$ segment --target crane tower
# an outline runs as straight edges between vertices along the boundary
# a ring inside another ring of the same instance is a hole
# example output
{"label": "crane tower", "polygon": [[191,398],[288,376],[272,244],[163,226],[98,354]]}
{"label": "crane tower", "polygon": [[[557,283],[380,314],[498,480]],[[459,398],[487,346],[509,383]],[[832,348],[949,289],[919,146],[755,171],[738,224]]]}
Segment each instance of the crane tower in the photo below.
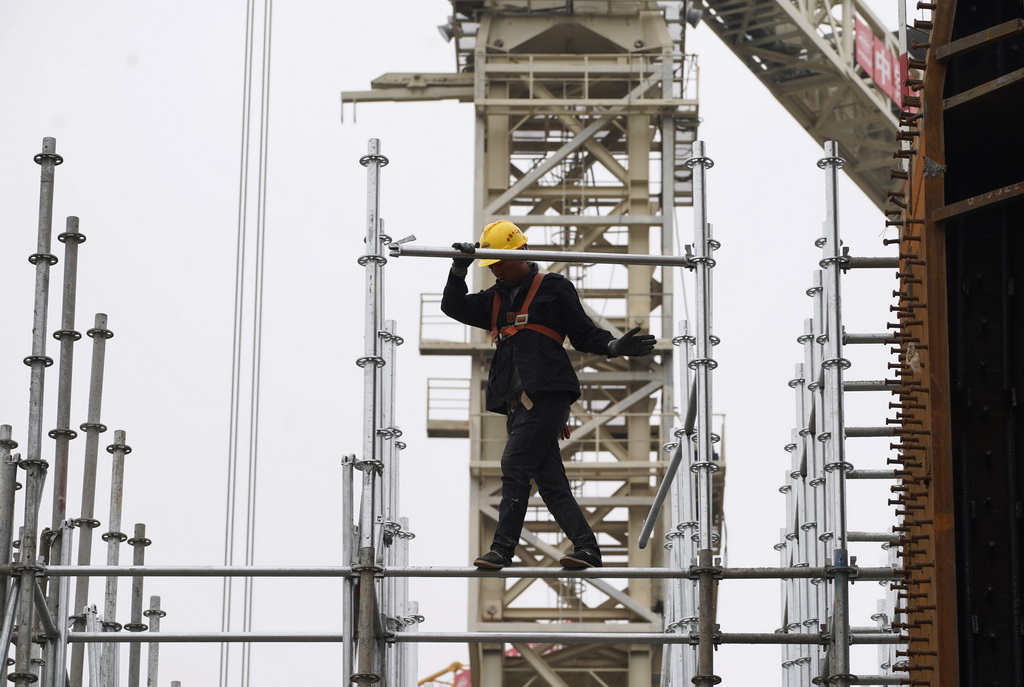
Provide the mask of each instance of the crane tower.
{"label": "crane tower", "polygon": [[[456,47],[458,70],[455,74],[386,74],[373,82],[373,91],[343,93],[343,101],[457,99],[475,105],[476,166],[473,215],[477,227],[508,218],[529,234],[531,248],[580,252],[674,253],[674,207],[691,204],[691,175],[686,165],[698,125],[696,63],[684,53],[685,18],[653,2],[452,1],[452,16],[440,30]],[[608,266],[565,262],[544,266],[572,277],[594,322],[616,334],[638,325],[659,337],[654,357],[634,360],[571,353],[584,393],[573,407],[573,436],[562,446],[568,477],[579,489],[577,496],[600,540],[607,564],[642,567],[662,564],[660,545],[640,549],[635,540],[666,462],[660,444],[672,435],[673,418],[673,273],[647,266]],[[470,631],[662,631],[660,588],[654,580],[507,580],[495,578],[470,582]],[[650,645],[506,646],[498,643],[471,646],[473,684],[520,686],[539,673],[550,684],[648,685],[660,671],[660,647]],[[427,431],[435,436],[469,436],[471,485],[469,557],[488,549],[500,498],[500,460],[505,438],[504,417],[484,412],[487,364],[492,351],[486,332],[478,331],[448,340],[422,339],[422,354],[468,354],[472,361],[468,392],[469,413],[465,422],[430,422]],[[527,565],[554,565],[569,546],[543,509],[528,517],[518,553]],[[475,287],[484,287],[488,273],[474,273]]]}

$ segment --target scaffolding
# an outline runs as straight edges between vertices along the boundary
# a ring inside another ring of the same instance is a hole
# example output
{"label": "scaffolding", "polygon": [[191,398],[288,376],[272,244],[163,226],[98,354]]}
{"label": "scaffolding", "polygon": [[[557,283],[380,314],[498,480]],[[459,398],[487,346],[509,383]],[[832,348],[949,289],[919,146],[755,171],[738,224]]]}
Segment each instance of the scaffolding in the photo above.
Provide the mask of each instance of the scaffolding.
{"label": "scaffolding", "polygon": [[[853,627],[848,588],[853,580],[897,583],[900,566],[860,567],[849,553],[849,542],[897,543],[893,534],[850,531],[845,492],[848,479],[897,479],[896,470],[858,470],[845,458],[846,439],[900,436],[892,426],[852,427],[845,424],[844,395],[853,391],[892,391],[895,382],[845,380],[844,345],[893,343],[894,334],[847,334],[842,321],[841,277],[849,270],[895,266],[895,259],[851,257],[840,242],[837,173],[844,163],[834,142],[828,142],[819,165],[826,173],[826,216],[819,272],[811,289],[813,315],[804,326],[804,358],[791,385],[796,393],[796,424],[787,483],[787,509],[777,568],[729,568],[717,560],[713,484],[720,465],[713,411],[713,280],[717,243],[708,220],[707,173],[713,164],[700,140],[693,145],[694,241],[683,256],[585,253],[589,263],[640,264],[693,270],[697,289],[695,322],[681,322],[672,343],[680,349],[681,426],[665,437],[668,468],[634,544],[645,549],[665,503],[672,522],[666,538],[670,554],[665,567],[613,567],[574,571],[531,565],[487,572],[464,567],[418,567],[409,565],[409,541],[415,537],[401,511],[398,482],[403,444],[396,420],[396,349],[402,342],[395,322],[385,318],[385,265],[394,257],[458,257],[453,249],[423,247],[385,235],[380,210],[380,172],[388,162],[375,138],[360,161],[367,169],[366,252],[358,261],[365,271],[364,350],[356,362],[363,370],[362,454],[343,458],[343,563],[335,567],[145,566],[146,528],[137,523],[131,538],[120,530],[124,462],[131,449],[120,429],[108,449],[113,458],[106,566],[91,564],[91,532],[100,525],[93,514],[97,454],[105,345],[111,335],[101,314],[90,331],[93,349],[83,492],[83,517],[71,520],[66,512],[68,442],[75,437],[69,418],[72,343],[81,337],[73,328],[78,245],[85,240],[74,217],[59,238],[65,245],[62,318],[55,336],[61,343],[53,471],[41,455],[44,371],[52,363],[45,346],[49,270],[58,260],[50,253],[53,172],[60,159],[50,138],[36,159],[42,167],[38,244],[30,259],[36,270],[36,303],[31,356],[30,418],[25,459],[10,451],[17,446],[10,425],[0,426],[0,491],[4,612],[0,642],[5,656],[15,646],[14,670],[7,678],[17,685],[110,685],[123,670],[118,646],[128,644],[128,684],[139,685],[143,675],[141,644],[149,644],[146,684],[157,685],[160,642],[334,642],[342,645],[344,679],[353,684],[414,685],[417,644],[443,642],[517,646],[630,644],[664,648],[660,684],[716,685],[714,650],[724,644],[779,644],[785,685],[897,684],[898,653],[906,640],[894,623],[897,599],[892,592],[879,602],[876,627]],[[408,579],[416,577],[576,581],[615,592],[608,580],[658,580],[668,600],[656,631],[640,631],[612,622],[600,630],[577,623],[551,623],[547,630],[421,632],[417,603],[409,598]],[[344,587],[341,630],[327,633],[243,632],[161,633],[159,596],[142,610],[143,586],[146,577],[336,577]],[[721,632],[716,617],[718,586],[724,580],[779,579],[782,586],[782,626],[777,633]],[[850,668],[851,645],[878,645],[881,663],[878,675],[855,675]],[[25,469],[23,524],[17,542],[13,539],[16,468]],[[53,526],[40,530],[38,513],[46,477],[53,472]],[[118,582],[131,577],[130,623],[117,624]],[[582,259],[569,251],[530,251],[538,261]],[[106,577],[103,604],[90,603],[89,579]],[[557,672],[537,662],[535,671],[551,684],[560,684]],[[132,546],[132,564],[120,563],[120,544]],[[73,530],[80,529],[78,560],[73,564]],[[477,258],[505,257],[501,251],[479,250]]]}

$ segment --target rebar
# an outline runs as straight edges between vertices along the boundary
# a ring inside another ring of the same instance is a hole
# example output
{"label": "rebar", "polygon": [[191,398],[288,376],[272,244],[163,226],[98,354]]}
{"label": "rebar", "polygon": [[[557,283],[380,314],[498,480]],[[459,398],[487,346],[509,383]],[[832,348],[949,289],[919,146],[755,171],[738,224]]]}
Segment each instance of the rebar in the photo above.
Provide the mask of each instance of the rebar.
{"label": "rebar", "polygon": [[46,337],[49,277],[50,267],[58,260],[50,252],[52,224],[54,169],[62,160],[56,153],[55,138],[43,138],[42,152],[34,157],[41,169],[38,234],[36,252],[28,258],[35,267],[35,285],[32,342],[32,353],[23,361],[31,368],[26,459],[19,463],[26,471],[24,507],[25,514],[20,549],[18,628],[15,672],[7,676],[18,687],[26,687],[38,679],[32,667],[34,594],[36,561],[38,550],[38,514],[47,466],[41,455],[45,369],[54,362],[46,354]]}
{"label": "rebar", "polygon": [[[94,516],[99,442],[99,435],[108,429],[100,422],[106,343],[114,334],[107,327],[108,319],[106,314],[97,313],[94,318],[94,326],[86,332],[92,340],[92,346],[87,421],[79,427],[86,435],[83,465],[82,500],[81,515],[74,522],[80,530],[77,561],[78,566],[89,566],[91,562],[93,530],[101,524]],[[83,577],[76,581],[73,614],[75,631],[82,631],[85,626],[85,608],[88,601],[90,578]],[[84,662],[84,648],[76,644],[71,650],[70,687],[82,687]]]}

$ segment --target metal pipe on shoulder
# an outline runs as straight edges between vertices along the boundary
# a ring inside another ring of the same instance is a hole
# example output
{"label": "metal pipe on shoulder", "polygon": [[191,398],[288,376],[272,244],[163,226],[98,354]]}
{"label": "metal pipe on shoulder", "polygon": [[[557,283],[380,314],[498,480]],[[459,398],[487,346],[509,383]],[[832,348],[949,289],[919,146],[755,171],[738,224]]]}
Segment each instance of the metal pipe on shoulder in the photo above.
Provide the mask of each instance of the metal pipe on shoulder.
{"label": "metal pipe on shoulder", "polygon": [[[684,256],[629,254],[561,251],[527,250],[520,254],[516,254],[515,259],[524,259],[539,262],[575,262],[588,264],[605,263],[610,264],[679,267],[691,267],[691,260]],[[391,243],[389,247],[390,256],[395,258],[405,256],[443,258],[466,258],[467,254],[449,247],[433,247]],[[506,260],[511,258],[508,250],[492,249],[476,249],[472,256],[477,259],[489,259]]]}

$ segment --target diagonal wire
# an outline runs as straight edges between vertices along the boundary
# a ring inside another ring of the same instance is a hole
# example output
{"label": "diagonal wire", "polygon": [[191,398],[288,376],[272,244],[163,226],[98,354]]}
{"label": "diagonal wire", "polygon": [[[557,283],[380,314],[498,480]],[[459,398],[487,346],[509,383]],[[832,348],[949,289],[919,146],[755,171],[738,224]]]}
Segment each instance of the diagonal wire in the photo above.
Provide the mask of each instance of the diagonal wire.
{"label": "diagonal wire", "polygon": [[[246,14],[239,177],[239,191],[236,245],[236,262],[233,325],[232,366],[230,402],[229,441],[225,506],[224,565],[233,565],[234,556],[235,508],[237,487],[238,447],[238,426],[242,345],[242,318],[244,302],[247,208],[249,144],[251,128],[251,110],[250,106],[252,61],[254,0],[248,0]],[[228,631],[231,625],[233,578],[225,578],[222,585],[222,602],[221,631]],[[224,643],[220,646],[219,669],[219,687],[227,687],[229,674],[230,644]]]}
{"label": "diagonal wire", "polygon": [[[264,39],[262,55],[261,98],[257,216],[257,238],[255,268],[255,294],[253,327],[252,396],[249,433],[249,458],[245,558],[246,565],[254,565],[257,499],[257,494],[262,337],[266,221],[267,171],[269,136],[270,72],[273,1],[266,0],[264,11]],[[253,578],[244,578],[244,596],[243,631],[251,631],[253,616]],[[249,687],[251,679],[251,644],[245,643],[242,648],[242,687]]]}

